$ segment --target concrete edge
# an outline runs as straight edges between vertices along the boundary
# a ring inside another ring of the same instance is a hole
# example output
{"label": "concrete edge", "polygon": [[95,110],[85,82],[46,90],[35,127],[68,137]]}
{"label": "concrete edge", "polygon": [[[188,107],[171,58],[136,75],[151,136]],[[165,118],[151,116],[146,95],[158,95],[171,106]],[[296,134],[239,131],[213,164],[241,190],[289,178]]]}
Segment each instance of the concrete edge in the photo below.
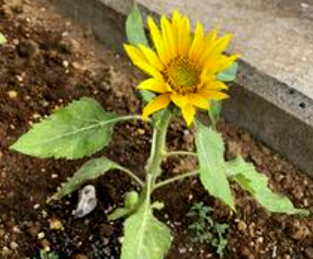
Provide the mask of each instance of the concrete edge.
{"label": "concrete edge", "polygon": [[[258,139],[284,156],[309,175],[313,177],[313,100],[298,91],[279,81],[259,71],[245,62],[240,60],[240,66],[238,79],[236,85],[232,87],[230,92],[231,98],[226,101],[223,112],[225,118],[230,122],[249,131]],[[130,9],[132,1],[118,0],[50,0],[64,13],[71,16],[83,25],[91,28],[99,40],[117,52],[123,53],[122,45],[126,41],[124,24],[125,24],[126,15]],[[159,15],[140,5],[140,7],[144,16],[151,15],[158,19]]]}

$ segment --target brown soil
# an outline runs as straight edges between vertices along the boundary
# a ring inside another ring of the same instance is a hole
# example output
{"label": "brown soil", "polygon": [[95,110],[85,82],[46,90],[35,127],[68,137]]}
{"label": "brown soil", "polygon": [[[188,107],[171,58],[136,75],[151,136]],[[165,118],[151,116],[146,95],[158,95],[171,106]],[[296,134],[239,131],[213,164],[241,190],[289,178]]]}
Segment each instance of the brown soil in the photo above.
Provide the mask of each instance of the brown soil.
{"label": "brown soil", "polygon": [[[118,258],[120,246],[119,239],[122,235],[121,222],[107,223],[105,212],[120,204],[124,192],[138,187],[117,170],[94,182],[98,192],[99,204],[94,212],[82,219],[74,219],[70,213],[76,207],[77,193],[59,202],[47,204],[46,199],[53,194],[58,186],[78,168],[85,160],[69,161],[32,158],[9,151],[8,147],[23,133],[29,129],[31,124],[72,100],[85,96],[91,96],[97,99],[105,109],[121,114],[140,113],[141,106],[135,86],[140,76],[128,63],[97,44],[90,32],[75,25],[69,19],[60,17],[46,0],[6,0],[0,0],[0,29],[7,37],[9,41],[0,51],[0,178],[0,258],[38,258],[38,250],[44,246],[49,245],[51,249],[58,252],[61,258],[85,258],[76,256],[82,253],[90,258]],[[235,184],[233,188],[237,203],[237,214],[233,213],[217,201],[208,196],[197,181],[192,179],[168,186],[157,192],[154,198],[165,202],[165,208],[157,215],[171,226],[174,241],[168,259],[185,258],[219,258],[208,245],[201,245],[191,242],[191,236],[187,229],[189,222],[186,214],[194,202],[202,200],[214,209],[213,218],[217,221],[231,225],[227,236],[228,244],[225,258],[233,258],[266,259],[270,258],[289,259],[313,258],[313,219],[294,216],[269,215],[251,198]],[[220,128],[227,143],[226,158],[232,158],[239,152],[248,160],[253,162],[261,172],[270,177],[270,186],[289,197],[297,206],[313,210],[313,181],[275,153],[256,141],[246,132],[222,122]],[[115,129],[113,141],[103,154],[143,176],[143,165],[148,155],[151,132],[146,124],[136,123],[118,124]],[[192,149],[193,133],[178,120],[172,124],[168,137],[171,148],[184,149]],[[184,168],[191,168],[195,166],[193,160],[172,159],[163,164],[166,177]],[[51,229],[50,222],[60,221],[65,229],[55,230]],[[101,251],[110,255],[96,257]],[[38,235],[44,234],[44,238],[39,239]]]}

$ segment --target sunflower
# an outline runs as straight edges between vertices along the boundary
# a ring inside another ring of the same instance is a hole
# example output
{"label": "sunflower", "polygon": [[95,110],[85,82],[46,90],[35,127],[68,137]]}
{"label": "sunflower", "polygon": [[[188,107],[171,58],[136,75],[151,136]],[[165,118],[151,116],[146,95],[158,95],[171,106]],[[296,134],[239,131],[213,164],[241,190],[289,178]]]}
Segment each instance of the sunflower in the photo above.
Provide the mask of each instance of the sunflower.
{"label": "sunflower", "polygon": [[162,15],[159,29],[152,17],[148,17],[147,21],[151,36],[155,49],[153,49],[141,44],[134,46],[127,44],[124,45],[125,50],[132,61],[136,66],[151,77],[145,80],[138,85],[138,89],[151,91],[157,93],[157,96],[148,103],[143,111],[143,117],[146,118],[155,112],[165,108],[172,102],[181,109],[182,114],[188,126],[190,126],[194,118],[197,108],[207,111],[210,107],[210,100],[221,100],[229,97],[221,90],[226,90],[227,86],[222,82],[217,79],[217,75],[222,71],[229,67],[238,57],[238,55],[225,56],[224,52],[232,37],[230,34],[226,34],[222,37],[218,38],[216,28],[204,36],[203,25],[199,21],[196,25],[195,32],[191,34],[190,20],[186,15],[182,16],[178,11],[174,11],[171,20]]}

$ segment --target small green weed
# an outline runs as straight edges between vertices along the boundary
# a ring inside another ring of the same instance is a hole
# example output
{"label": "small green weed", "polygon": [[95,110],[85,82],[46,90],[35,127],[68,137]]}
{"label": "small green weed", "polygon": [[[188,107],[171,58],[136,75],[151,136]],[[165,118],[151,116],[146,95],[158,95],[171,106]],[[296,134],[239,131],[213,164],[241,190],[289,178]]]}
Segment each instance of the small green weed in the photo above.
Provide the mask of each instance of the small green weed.
{"label": "small green weed", "polygon": [[193,223],[188,226],[191,231],[193,236],[191,240],[194,242],[203,243],[209,244],[215,248],[216,252],[221,258],[224,256],[224,252],[227,245],[226,233],[229,227],[229,224],[221,224],[215,221],[211,218],[210,214],[213,210],[212,208],[203,204],[203,202],[201,202],[193,205],[190,210],[186,216],[191,218]]}

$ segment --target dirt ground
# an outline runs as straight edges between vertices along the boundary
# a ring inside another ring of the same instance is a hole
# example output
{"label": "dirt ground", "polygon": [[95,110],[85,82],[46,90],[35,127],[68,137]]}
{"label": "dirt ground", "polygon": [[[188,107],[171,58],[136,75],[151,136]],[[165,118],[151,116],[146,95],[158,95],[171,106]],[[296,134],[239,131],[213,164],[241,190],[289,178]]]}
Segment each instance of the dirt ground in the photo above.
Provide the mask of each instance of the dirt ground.
{"label": "dirt ground", "polygon": [[[82,219],[75,219],[70,215],[77,203],[77,193],[59,202],[46,203],[47,198],[55,192],[57,187],[77,170],[86,159],[73,161],[38,159],[11,152],[8,148],[20,135],[28,130],[33,123],[72,100],[85,96],[95,97],[108,110],[120,114],[140,113],[142,105],[135,87],[142,75],[132,68],[127,60],[115,55],[96,42],[91,32],[76,25],[70,19],[59,16],[48,0],[0,0],[0,29],[8,39],[8,43],[0,49],[0,255],[2,259],[38,258],[38,250],[48,246],[62,258],[90,259],[103,258],[119,258],[122,233],[122,222],[108,223],[105,212],[121,204],[123,193],[138,187],[118,171],[113,171],[93,183],[97,189],[99,204],[94,212]],[[166,187],[157,191],[154,198],[165,202],[165,208],[157,215],[170,226],[174,238],[172,247],[167,259],[191,259],[218,258],[211,247],[191,242],[191,236],[187,226],[191,222],[185,215],[194,203],[202,200],[214,209],[212,217],[218,222],[230,224],[230,228],[227,235],[228,243],[225,258],[230,259],[244,258],[251,259],[296,259],[313,258],[313,217],[301,218],[297,216],[269,215],[249,196],[236,185],[232,185],[237,205],[237,214],[233,213],[219,202],[210,197],[202,188],[197,180],[189,179]],[[219,126],[227,145],[226,158],[230,159],[239,153],[246,159],[253,162],[261,172],[270,177],[270,187],[288,196],[296,206],[309,209],[313,213],[313,181],[277,154],[255,140],[246,132],[222,121]],[[118,124],[115,128],[113,140],[108,148],[96,156],[104,155],[143,176],[143,165],[149,153],[151,132],[146,124],[135,122]],[[171,126],[168,138],[170,148],[193,150],[193,129],[186,128],[178,119]],[[166,178],[184,168],[192,168],[196,165],[193,160],[172,159],[163,164]],[[63,228],[54,229],[53,223],[62,223]]]}

